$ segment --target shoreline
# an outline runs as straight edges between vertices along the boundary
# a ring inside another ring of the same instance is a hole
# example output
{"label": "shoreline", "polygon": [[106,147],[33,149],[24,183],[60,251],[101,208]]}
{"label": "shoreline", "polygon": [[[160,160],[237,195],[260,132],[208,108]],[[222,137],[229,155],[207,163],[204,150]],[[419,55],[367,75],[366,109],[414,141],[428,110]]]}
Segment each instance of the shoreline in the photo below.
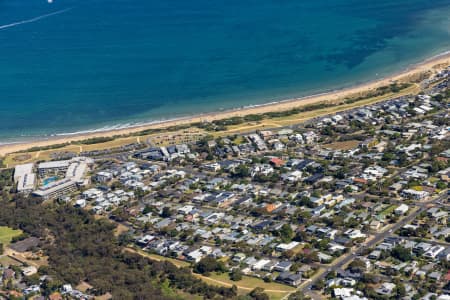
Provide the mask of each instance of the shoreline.
{"label": "shoreline", "polygon": [[266,103],[245,106],[238,108],[233,108],[221,111],[217,111],[170,119],[143,123],[129,124],[131,123],[106,126],[101,128],[89,130],[81,130],[77,132],[69,133],[62,133],[39,137],[25,141],[10,142],[0,143],[0,156],[4,156],[10,153],[21,151],[34,147],[40,147],[64,143],[68,143],[92,138],[131,134],[148,129],[159,129],[172,126],[181,125],[206,121],[211,121],[252,114],[260,114],[269,112],[284,111],[303,106],[314,104],[321,102],[335,102],[349,96],[369,91],[418,74],[429,71],[436,71],[439,65],[450,66],[450,51],[446,51],[437,55],[433,56],[393,74],[382,78],[351,86],[302,97],[288,99]]}

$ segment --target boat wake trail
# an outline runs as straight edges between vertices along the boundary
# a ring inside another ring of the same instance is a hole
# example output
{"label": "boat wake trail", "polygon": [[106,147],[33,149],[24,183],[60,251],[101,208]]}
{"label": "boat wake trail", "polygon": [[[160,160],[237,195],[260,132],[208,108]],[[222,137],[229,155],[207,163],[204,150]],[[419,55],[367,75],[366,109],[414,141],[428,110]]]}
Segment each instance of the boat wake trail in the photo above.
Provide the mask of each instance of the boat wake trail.
{"label": "boat wake trail", "polygon": [[55,12],[39,16],[29,19],[16,22],[8,24],[2,25],[0,25],[0,30],[2,30],[13,27],[22,25],[24,24],[36,22],[43,19],[53,16],[57,15],[62,14],[73,9],[74,8],[68,8],[66,9],[60,10]]}

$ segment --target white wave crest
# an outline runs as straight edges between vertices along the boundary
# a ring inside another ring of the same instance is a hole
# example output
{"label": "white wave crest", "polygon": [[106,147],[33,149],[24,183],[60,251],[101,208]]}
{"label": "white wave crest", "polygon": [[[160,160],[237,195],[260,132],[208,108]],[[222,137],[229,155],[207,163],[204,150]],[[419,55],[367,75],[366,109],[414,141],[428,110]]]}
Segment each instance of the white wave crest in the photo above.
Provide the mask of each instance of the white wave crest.
{"label": "white wave crest", "polygon": [[64,13],[73,9],[74,8],[69,8],[61,10],[55,12],[39,16],[29,19],[16,22],[8,24],[2,25],[0,25],[0,30],[2,30],[13,27],[18,26],[29,23],[37,22],[38,21],[46,18]]}

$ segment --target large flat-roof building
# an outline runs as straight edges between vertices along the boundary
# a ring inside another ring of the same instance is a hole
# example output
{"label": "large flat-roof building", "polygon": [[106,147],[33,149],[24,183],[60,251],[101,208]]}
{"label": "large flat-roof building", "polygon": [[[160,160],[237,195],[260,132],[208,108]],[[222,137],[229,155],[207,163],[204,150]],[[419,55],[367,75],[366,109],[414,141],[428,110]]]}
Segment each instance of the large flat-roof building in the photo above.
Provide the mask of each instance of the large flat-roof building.
{"label": "large flat-roof building", "polygon": [[64,179],[58,180],[50,183],[41,187],[32,194],[36,196],[46,200],[61,197],[70,193],[76,190],[77,186],[83,184],[83,178],[88,170],[90,164],[93,164],[93,159],[85,157],[74,157],[73,159],[67,160],[45,162],[38,165],[38,171],[41,178],[51,175],[56,175],[60,176],[64,175]]}
{"label": "large flat-roof building", "polygon": [[14,172],[14,181],[17,185],[17,191],[20,192],[30,192],[34,189],[36,181],[36,177],[33,171],[34,164],[32,163],[28,164],[16,165]]}
{"label": "large flat-roof building", "polygon": [[26,174],[33,173],[33,163],[29,163],[27,164],[23,164],[15,166],[14,175],[14,181],[17,182],[21,176],[25,175]]}
{"label": "large flat-roof building", "polygon": [[43,162],[38,165],[38,172],[40,177],[44,177],[50,175],[57,175],[63,173],[65,173],[68,168],[70,164],[70,160],[66,160],[62,161],[57,161]]}
{"label": "large flat-roof building", "polygon": [[[44,177],[50,175],[65,175],[66,177],[69,175],[73,177],[80,173],[85,172],[80,169],[85,168],[89,165],[93,163],[93,159],[85,157],[75,157],[69,160],[52,161],[40,163],[38,166],[39,177]],[[80,165],[82,166],[79,168],[73,164]],[[77,171],[78,168],[80,171]]]}
{"label": "large flat-roof building", "polygon": [[39,197],[43,198],[45,200],[54,199],[68,194],[75,191],[77,188],[76,182],[74,180],[67,178],[60,180],[51,183],[45,186],[41,187],[37,190],[33,192],[33,195]]}
{"label": "large flat-roof building", "polygon": [[83,162],[73,162],[75,163],[71,163],[67,169],[65,178],[70,178],[76,181],[81,180],[83,177],[88,167],[87,163]]}
{"label": "large flat-roof building", "polygon": [[33,173],[29,173],[19,177],[17,184],[17,191],[23,193],[28,193],[34,190],[36,181],[36,175]]}

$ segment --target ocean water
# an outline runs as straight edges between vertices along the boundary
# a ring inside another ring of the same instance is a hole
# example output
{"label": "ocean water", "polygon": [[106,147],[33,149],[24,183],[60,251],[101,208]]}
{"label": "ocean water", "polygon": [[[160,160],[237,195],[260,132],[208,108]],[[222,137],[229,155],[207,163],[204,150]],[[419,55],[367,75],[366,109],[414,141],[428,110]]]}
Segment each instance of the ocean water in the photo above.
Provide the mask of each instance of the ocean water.
{"label": "ocean water", "polygon": [[64,133],[155,121],[303,96],[373,80],[401,70],[428,57],[450,50],[450,0],[444,0],[229,0],[225,1],[209,0],[53,0],[52,4],[44,0],[0,0],[0,142]]}

